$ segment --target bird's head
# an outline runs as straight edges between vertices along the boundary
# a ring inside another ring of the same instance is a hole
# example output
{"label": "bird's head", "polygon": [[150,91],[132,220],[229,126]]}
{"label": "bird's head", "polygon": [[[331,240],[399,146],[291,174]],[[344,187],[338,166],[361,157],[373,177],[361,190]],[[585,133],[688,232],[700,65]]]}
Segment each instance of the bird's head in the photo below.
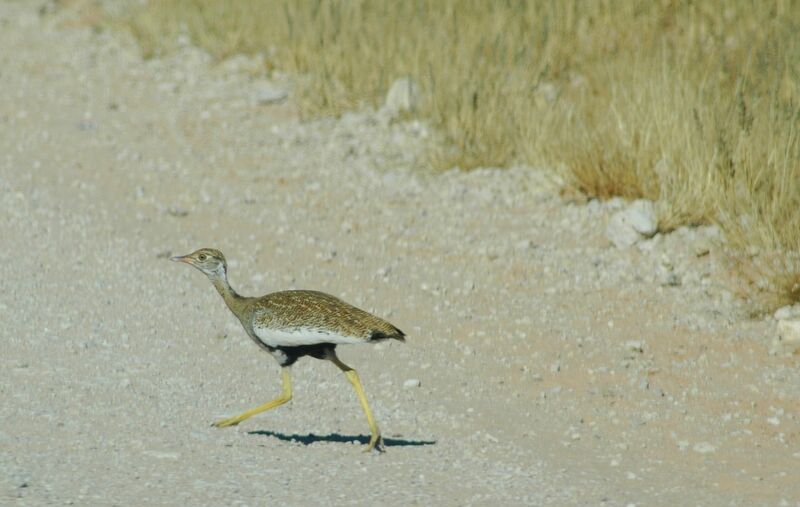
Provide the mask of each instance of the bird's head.
{"label": "bird's head", "polygon": [[224,255],[219,250],[207,248],[202,248],[188,255],[171,257],[170,260],[177,262],[183,262],[193,266],[210,277],[225,276],[227,265]]}

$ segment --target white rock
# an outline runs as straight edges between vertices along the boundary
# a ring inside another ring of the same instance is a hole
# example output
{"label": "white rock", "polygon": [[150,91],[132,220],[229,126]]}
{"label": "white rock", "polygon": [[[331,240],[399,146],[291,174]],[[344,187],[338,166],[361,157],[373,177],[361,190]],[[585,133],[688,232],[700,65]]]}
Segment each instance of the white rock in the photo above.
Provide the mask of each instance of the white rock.
{"label": "white rock", "polygon": [[420,380],[411,378],[407,380],[403,383],[403,387],[406,388],[415,388],[420,386],[421,384]]}
{"label": "white rock", "polygon": [[547,82],[539,84],[535,92],[537,99],[547,103],[551,103],[555,101],[558,97],[558,88],[555,84]]}
{"label": "white rock", "polygon": [[800,304],[796,304],[782,307],[775,311],[773,316],[777,321],[795,319],[800,317]]}
{"label": "white rock", "polygon": [[657,232],[658,226],[658,221],[653,202],[648,200],[641,199],[633,202],[626,210],[626,214],[630,223],[634,230],[646,237],[651,237]]}
{"label": "white rock", "polygon": [[522,251],[534,249],[536,247],[535,243],[531,240],[530,239],[526,239],[520,241],[515,244],[515,249],[519,251]]}
{"label": "white rock", "polygon": [[607,238],[618,248],[624,248],[629,247],[644,238],[650,238],[657,232],[658,222],[653,201],[640,199],[635,201],[622,210],[615,213],[609,221],[606,231]]}
{"label": "white rock", "polygon": [[265,82],[258,85],[255,90],[254,97],[255,102],[260,105],[269,105],[281,103],[288,98],[288,92],[284,89],[277,87],[270,83]]}
{"label": "white rock", "polygon": [[777,325],[777,335],[773,341],[772,348],[772,353],[783,354],[794,354],[800,352],[800,320],[780,320]]}
{"label": "white rock", "polygon": [[638,232],[637,232],[627,223],[624,211],[621,211],[614,214],[609,221],[606,230],[606,237],[616,247],[621,249],[629,247],[633,245],[642,238]]}
{"label": "white rock", "polygon": [[716,451],[716,447],[708,442],[700,442],[693,445],[693,450],[698,453],[703,454],[712,453]]}
{"label": "white rock", "polygon": [[385,108],[388,112],[395,114],[402,112],[410,112],[416,110],[419,105],[420,99],[420,93],[419,88],[412,78],[408,77],[404,77],[396,80],[392,85],[386,97]]}
{"label": "white rock", "polygon": [[626,201],[619,197],[614,197],[604,202],[604,206],[607,210],[611,211],[615,211],[622,210],[626,205]]}
{"label": "white rock", "polygon": [[644,342],[637,340],[630,340],[625,342],[625,348],[627,351],[639,353],[643,353],[644,347]]}

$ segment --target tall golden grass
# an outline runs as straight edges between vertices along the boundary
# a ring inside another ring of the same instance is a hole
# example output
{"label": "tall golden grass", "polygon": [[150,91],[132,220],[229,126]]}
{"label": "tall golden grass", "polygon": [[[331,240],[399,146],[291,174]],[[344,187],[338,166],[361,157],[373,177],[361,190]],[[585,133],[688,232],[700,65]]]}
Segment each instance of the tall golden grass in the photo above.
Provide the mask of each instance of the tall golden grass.
{"label": "tall golden grass", "polygon": [[440,134],[430,159],[435,166],[469,168],[523,163],[557,169],[569,186],[592,197],[647,197],[658,201],[663,231],[685,224],[720,223],[734,256],[751,289],[749,294],[766,296],[771,306],[800,300],[800,264],[795,256],[800,248],[800,150],[797,132],[800,116],[800,2],[787,0],[754,1],[518,0],[296,0],[174,0],[149,2],[124,20],[148,57],[171,50],[181,34],[219,58],[238,53],[264,53],[268,66],[293,73],[298,78],[297,101],[304,115],[334,114],[363,105],[378,105],[394,79],[408,75],[415,79],[425,94],[419,114]]}

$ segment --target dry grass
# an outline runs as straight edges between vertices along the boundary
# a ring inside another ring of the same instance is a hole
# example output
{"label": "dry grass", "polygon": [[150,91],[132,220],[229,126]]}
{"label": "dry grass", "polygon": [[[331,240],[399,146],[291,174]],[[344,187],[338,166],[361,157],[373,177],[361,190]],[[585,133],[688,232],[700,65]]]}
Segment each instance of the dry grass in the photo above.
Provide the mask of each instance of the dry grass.
{"label": "dry grass", "polygon": [[646,197],[659,200],[662,230],[685,224],[718,222],[723,228],[743,274],[750,273],[751,295],[766,293],[774,304],[800,300],[800,263],[788,253],[800,249],[800,147],[798,136],[800,84],[800,1],[700,1],[572,0],[533,1],[423,0],[405,1],[174,0],[150,2],[124,20],[148,56],[171,50],[181,34],[220,58],[239,52],[265,54],[268,65],[298,75],[298,102],[305,114],[335,114],[358,106],[379,104],[393,79],[410,74],[424,90],[425,102],[420,114],[439,132],[439,143],[431,152],[434,165],[445,167],[503,166],[518,162],[558,168],[568,185],[590,196]]}

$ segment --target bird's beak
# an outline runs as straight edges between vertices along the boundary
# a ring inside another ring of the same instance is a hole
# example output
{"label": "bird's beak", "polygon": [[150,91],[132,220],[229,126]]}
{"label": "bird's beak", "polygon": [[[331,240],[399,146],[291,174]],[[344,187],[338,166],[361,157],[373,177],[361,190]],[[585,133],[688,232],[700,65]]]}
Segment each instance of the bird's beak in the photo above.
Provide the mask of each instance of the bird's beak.
{"label": "bird's beak", "polygon": [[170,260],[176,262],[191,263],[189,256],[188,255],[186,256],[176,256],[170,257]]}

